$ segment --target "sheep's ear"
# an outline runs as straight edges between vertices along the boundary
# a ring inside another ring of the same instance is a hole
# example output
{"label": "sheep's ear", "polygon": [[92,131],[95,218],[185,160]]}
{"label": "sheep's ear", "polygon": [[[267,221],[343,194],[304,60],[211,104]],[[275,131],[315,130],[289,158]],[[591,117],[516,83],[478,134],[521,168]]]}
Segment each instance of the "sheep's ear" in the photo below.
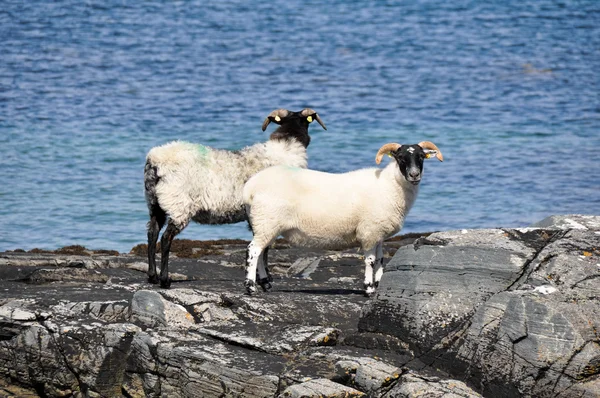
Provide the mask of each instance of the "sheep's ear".
{"label": "sheep's ear", "polygon": [[273,122],[280,125],[282,120],[282,118],[286,117],[289,113],[290,112],[286,110],[281,108],[273,111],[266,117],[262,125],[262,131],[265,131],[270,122]]}
{"label": "sheep's ear", "polygon": [[310,123],[311,123],[315,120],[319,123],[324,130],[328,130],[327,129],[320,117],[313,109],[309,108],[306,108],[301,111],[302,115],[306,117],[306,120]]}
{"label": "sheep's ear", "polygon": [[429,141],[423,141],[418,144],[418,145],[425,150],[426,154],[429,152],[436,152],[431,156],[425,156],[428,158],[435,156],[439,161],[443,161],[443,156],[441,151],[436,145]]}
{"label": "sheep's ear", "polygon": [[425,158],[428,159],[432,158],[433,157],[437,156],[438,152],[439,151],[433,150],[424,150],[425,154]]}
{"label": "sheep's ear", "polygon": [[399,149],[401,146],[401,144],[393,143],[389,143],[384,145],[379,149],[379,150],[376,155],[376,164],[380,164],[382,159],[385,154],[390,155],[390,153],[395,151]]}

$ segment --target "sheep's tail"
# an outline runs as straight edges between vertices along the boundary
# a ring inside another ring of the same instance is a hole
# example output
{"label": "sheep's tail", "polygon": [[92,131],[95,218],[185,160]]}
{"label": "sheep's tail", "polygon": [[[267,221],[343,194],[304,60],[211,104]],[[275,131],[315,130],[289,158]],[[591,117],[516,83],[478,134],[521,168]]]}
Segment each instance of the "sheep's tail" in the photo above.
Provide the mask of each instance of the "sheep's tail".
{"label": "sheep's tail", "polygon": [[144,182],[146,202],[149,210],[149,214],[151,222],[154,220],[158,223],[159,231],[166,221],[166,213],[159,205],[155,187],[160,179],[157,172],[157,167],[148,160],[145,165],[144,174]]}

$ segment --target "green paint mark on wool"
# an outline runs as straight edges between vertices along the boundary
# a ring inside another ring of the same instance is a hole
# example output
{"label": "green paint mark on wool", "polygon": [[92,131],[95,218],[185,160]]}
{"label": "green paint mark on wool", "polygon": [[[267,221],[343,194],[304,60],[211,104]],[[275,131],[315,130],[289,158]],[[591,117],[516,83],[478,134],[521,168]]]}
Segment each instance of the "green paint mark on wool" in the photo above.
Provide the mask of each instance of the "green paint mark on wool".
{"label": "green paint mark on wool", "polygon": [[210,151],[210,149],[204,145],[198,144],[197,147],[199,153],[201,157],[206,157]]}

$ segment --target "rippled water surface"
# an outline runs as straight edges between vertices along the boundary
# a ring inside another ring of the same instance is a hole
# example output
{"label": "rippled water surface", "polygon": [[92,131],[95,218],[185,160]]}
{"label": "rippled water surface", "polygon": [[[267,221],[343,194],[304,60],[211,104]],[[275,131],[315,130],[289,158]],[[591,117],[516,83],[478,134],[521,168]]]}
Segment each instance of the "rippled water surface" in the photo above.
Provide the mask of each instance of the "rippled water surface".
{"label": "rippled water surface", "polygon": [[[282,107],[297,111],[308,105],[318,111],[329,130],[311,126],[310,167],[335,172],[371,166],[377,149],[386,142],[415,143],[425,139],[435,142],[445,154],[445,163],[428,161],[418,199],[405,224],[404,232],[473,228],[525,226],[554,213],[600,213],[600,1],[525,1],[485,2],[473,1],[373,2],[335,1],[325,2],[273,1],[262,3],[239,1],[67,1],[4,1],[0,13],[0,250],[37,247],[50,249],[73,244],[126,251],[146,239],[147,212],[143,192],[143,166],[146,152],[153,146],[178,138],[234,150],[266,139],[272,127],[264,134],[259,127],[269,111]],[[190,225],[179,237],[192,239],[251,238],[245,223],[221,226]]]}

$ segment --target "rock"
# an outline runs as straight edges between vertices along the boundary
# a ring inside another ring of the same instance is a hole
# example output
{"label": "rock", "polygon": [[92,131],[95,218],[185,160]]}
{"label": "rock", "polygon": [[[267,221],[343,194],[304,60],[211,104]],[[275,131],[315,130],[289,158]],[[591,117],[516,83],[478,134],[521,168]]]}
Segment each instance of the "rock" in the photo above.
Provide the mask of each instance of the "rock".
{"label": "rock", "polygon": [[550,229],[564,229],[562,230],[577,229],[599,231],[600,229],[600,221],[597,216],[583,215],[558,215],[556,216],[551,216],[531,225],[530,227]]}
{"label": "rock", "polygon": [[54,269],[36,269],[24,279],[29,283],[36,284],[40,284],[58,282],[83,283],[107,283],[110,277],[97,271],[79,268],[56,268]]}
{"label": "rock", "polygon": [[489,296],[505,289],[522,274],[525,266],[533,257],[536,251],[534,247],[541,238],[532,232],[526,241],[501,230],[478,230],[472,231],[435,233],[414,245],[401,248],[387,265],[376,298],[365,307],[359,325],[365,331],[383,333],[404,339],[409,338],[411,346],[418,354],[429,351],[444,337],[467,322],[477,306]]}
{"label": "rock", "polygon": [[75,317],[85,315],[97,320],[101,320],[107,322],[112,322],[116,323],[128,321],[130,308],[129,302],[125,300],[119,301],[85,302],[62,302],[49,308],[50,313],[60,315],[66,317]]}
{"label": "rock", "polygon": [[[0,267],[0,379],[11,385],[18,385],[44,396],[216,396],[275,397],[289,387],[311,377],[322,377],[332,374],[333,360],[314,359],[306,352],[318,349],[335,349],[344,335],[356,332],[356,321],[365,298],[358,283],[343,286],[327,281],[335,274],[344,278],[362,273],[362,262],[354,257],[327,258],[328,252],[281,249],[270,256],[283,272],[274,274],[274,288],[269,294],[245,295],[242,269],[245,245],[226,254],[228,261],[222,266],[221,255],[198,259],[172,259],[172,267],[184,276],[182,283],[174,280],[172,289],[166,290],[146,283],[146,275],[130,265],[143,263],[143,259],[129,255],[101,266],[97,258],[85,257],[90,261],[96,261],[93,271],[83,268],[63,268],[69,254],[44,254],[43,264],[37,260],[41,254],[5,253],[0,255],[5,261]],[[295,258],[303,256],[328,259],[310,272],[310,279],[286,278],[285,273]],[[26,277],[39,269],[50,270],[50,274],[78,277],[73,283],[26,283]],[[105,283],[91,282],[79,271],[100,272]]]}
{"label": "rock", "polygon": [[388,264],[376,296],[364,298],[362,285],[363,262],[356,250],[334,251],[293,248],[282,243],[269,253],[274,280],[271,292],[247,296],[243,284],[243,266],[247,242],[228,242],[204,257],[187,242],[190,258],[173,257],[171,267],[178,276],[168,290],[147,283],[144,258],[133,255],[107,255],[108,251],[64,250],[53,253],[0,253],[0,395],[60,397],[230,396],[237,397],[318,396],[414,397],[419,396],[476,397],[523,396],[592,397],[600,388],[599,312],[600,252],[598,217],[571,215],[545,220],[541,228],[470,230],[449,231],[392,239],[384,244],[387,253],[397,252]]}
{"label": "rock", "polygon": [[34,321],[37,319],[37,315],[33,312],[25,309],[22,307],[26,307],[26,303],[21,300],[15,300],[0,306],[0,316],[10,322],[17,322]]}
{"label": "rock", "polygon": [[349,383],[362,391],[366,392],[371,396],[381,394],[384,388],[397,381],[402,372],[400,368],[369,357],[346,357],[336,362],[335,366],[338,372],[343,378],[346,374],[349,378]]}
{"label": "rock", "polygon": [[308,257],[310,258],[299,258],[288,268],[287,272],[287,276],[296,276],[302,278],[309,278],[311,273],[317,268],[321,260],[320,258]]}
{"label": "rock", "polygon": [[327,379],[315,379],[288,387],[280,396],[281,397],[297,398],[320,397],[324,396],[334,398],[362,397],[366,395],[362,392],[331,381]]}
{"label": "rock", "polygon": [[0,253],[0,266],[31,267],[57,267],[95,269],[120,268],[128,262],[128,257],[99,255],[87,256],[64,254],[38,253],[22,253],[13,252],[9,253]]}
{"label": "rock", "polygon": [[363,309],[358,330],[395,336],[408,344],[415,352],[415,359],[406,366],[418,368],[419,364],[439,368],[483,387],[483,396],[570,396],[575,393],[584,396],[597,396],[592,388],[600,371],[600,342],[596,331],[600,329],[600,302],[595,292],[600,291],[600,235],[595,225],[600,225],[600,217],[576,217],[577,226],[585,224],[585,228],[563,229],[519,229],[459,231],[436,233],[418,241],[411,247],[402,247],[387,266],[377,294]]}
{"label": "rock", "polygon": [[130,320],[144,327],[168,326],[173,327],[189,327],[195,323],[193,317],[182,305],[168,301],[160,294],[153,291],[141,290],[134,293],[130,309]]}
{"label": "rock", "polygon": [[442,379],[435,377],[426,377],[412,372],[407,374],[402,375],[398,383],[387,393],[382,397],[387,398],[405,398],[428,397],[461,398],[477,398],[482,396],[470,388],[463,382],[450,379]]}

